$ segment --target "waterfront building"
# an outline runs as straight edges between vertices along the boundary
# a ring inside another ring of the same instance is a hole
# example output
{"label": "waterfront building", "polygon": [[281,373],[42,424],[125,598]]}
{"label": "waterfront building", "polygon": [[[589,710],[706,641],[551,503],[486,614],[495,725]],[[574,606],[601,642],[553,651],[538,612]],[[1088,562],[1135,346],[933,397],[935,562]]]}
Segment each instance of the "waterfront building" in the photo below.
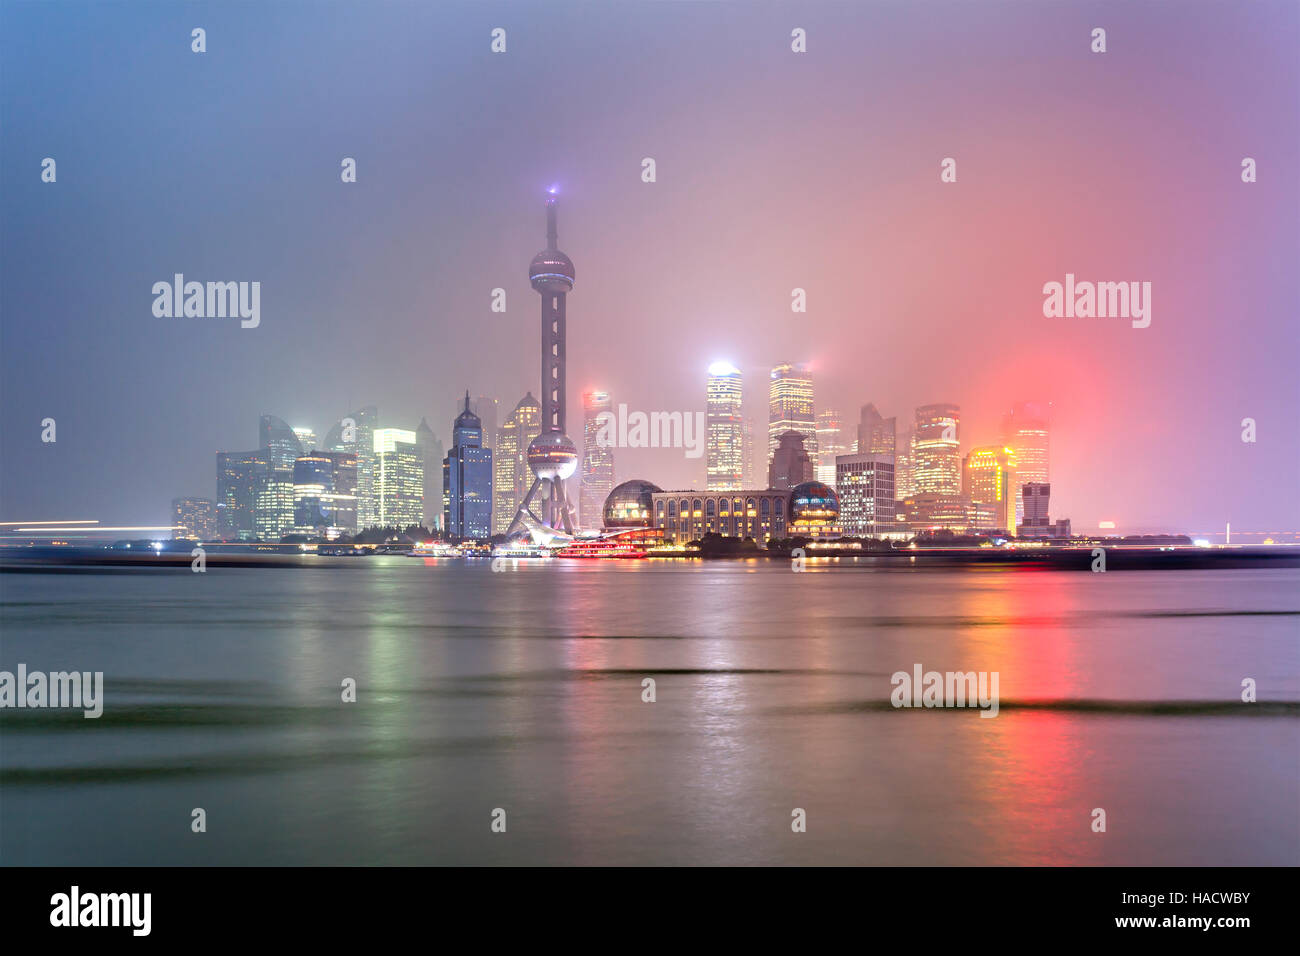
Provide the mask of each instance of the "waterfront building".
{"label": "waterfront building", "polygon": [[318,535],[333,539],[342,534],[353,534],[358,530],[357,501],[357,456],[351,452],[313,452],[295,460],[293,475],[293,532],[301,534]]}
{"label": "waterfront building", "polygon": [[880,536],[896,531],[895,464],[893,455],[866,453],[860,453],[836,457],[836,480],[834,486],[838,495],[840,508],[839,515],[844,534],[856,536]]}
{"label": "waterfront building", "polygon": [[1016,482],[1017,464],[1013,451],[1007,447],[990,446],[971,449],[965,458],[963,478],[963,494],[973,504],[984,504],[990,509],[990,523],[986,528],[1005,530],[1014,535],[1016,527]]}
{"label": "waterfront building", "polygon": [[702,538],[704,534],[712,532],[727,536],[752,538],[761,545],[765,545],[773,538],[787,537],[787,519],[790,490],[749,490],[741,489],[729,493],[692,490],[656,492],[651,494],[654,511],[654,526],[663,530],[665,543],[682,544]]}
{"label": "waterfront building", "polygon": [[790,491],[788,506],[788,537],[832,538],[841,536],[842,528],[839,521],[840,505],[836,491],[824,483],[817,481],[808,481],[798,485]]}
{"label": "waterfront building", "polygon": [[1043,482],[1026,482],[1019,485],[1021,492],[1019,497],[1023,504],[1023,514],[1017,532],[1022,536],[1047,536],[1052,534],[1052,525],[1049,515],[1050,484]]}
{"label": "waterfront building", "polygon": [[423,454],[414,431],[392,428],[376,428],[373,432],[375,515],[377,526],[403,528],[422,523],[424,478],[423,469]]}
{"label": "waterfront building", "polygon": [[423,502],[421,512],[421,525],[432,530],[442,527],[443,491],[442,483],[443,479],[442,462],[445,454],[442,444],[423,417],[416,431],[416,443],[420,452],[423,471]]}
{"label": "waterfront building", "polygon": [[376,523],[376,509],[374,497],[374,468],[373,431],[378,425],[378,408],[372,405],[363,407],[351,413],[335,424],[327,435],[325,443],[327,451],[348,453],[355,456],[357,465],[356,502],[358,531],[373,527]]}
{"label": "waterfront building", "polygon": [[255,524],[255,478],[271,467],[269,454],[265,449],[247,452],[217,452],[216,458],[218,537],[227,540],[252,540],[256,537]]}
{"label": "waterfront building", "polygon": [[[1019,489],[1029,483],[1050,484],[1049,463],[1050,439],[1050,406],[1040,402],[1018,402],[1004,418],[1002,425],[1004,445],[1012,450],[1017,462],[1017,474]],[[1025,514],[1023,495],[1017,495],[1017,519]]]}
{"label": "waterfront building", "polygon": [[834,488],[836,476],[836,457],[848,451],[844,445],[841,417],[839,410],[834,408],[827,408],[817,413],[817,444],[818,452],[815,467],[816,480]]}
{"label": "waterfront building", "polygon": [[207,541],[212,540],[217,536],[217,515],[215,502],[211,499],[192,497],[173,498],[172,505],[173,538]]}
{"label": "waterfront building", "polygon": [[254,510],[254,535],[259,541],[278,542],[282,536],[292,531],[295,523],[295,492],[293,468],[273,467],[259,471],[253,478]]}

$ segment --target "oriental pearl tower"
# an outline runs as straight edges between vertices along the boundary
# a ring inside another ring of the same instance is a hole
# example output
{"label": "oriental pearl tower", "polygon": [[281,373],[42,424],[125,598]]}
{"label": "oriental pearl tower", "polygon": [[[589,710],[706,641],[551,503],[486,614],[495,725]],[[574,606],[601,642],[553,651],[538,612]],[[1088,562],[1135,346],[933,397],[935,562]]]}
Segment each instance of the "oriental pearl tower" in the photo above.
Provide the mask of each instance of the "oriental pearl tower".
{"label": "oriental pearl tower", "polygon": [[[506,533],[511,536],[526,529],[537,543],[547,543],[561,534],[573,536],[572,507],[567,498],[564,483],[577,469],[577,448],[566,434],[565,394],[566,312],[567,295],[574,283],[575,271],[571,259],[557,247],[556,189],[551,188],[546,202],[547,220],[547,247],[532,259],[529,269],[530,284],[541,295],[542,397],[541,431],[528,446],[527,457],[535,479]],[[539,502],[541,515],[534,514],[531,507],[535,499]]]}

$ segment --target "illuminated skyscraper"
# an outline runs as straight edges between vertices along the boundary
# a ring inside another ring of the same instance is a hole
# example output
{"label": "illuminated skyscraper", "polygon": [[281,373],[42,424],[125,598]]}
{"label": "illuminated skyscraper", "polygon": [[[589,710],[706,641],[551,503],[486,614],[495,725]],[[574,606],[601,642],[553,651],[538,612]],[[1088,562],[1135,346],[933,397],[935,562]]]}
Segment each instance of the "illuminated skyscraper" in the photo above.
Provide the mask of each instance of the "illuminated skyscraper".
{"label": "illuminated skyscraper", "polygon": [[318,440],[314,430],[308,427],[293,426],[293,431],[298,440],[302,453],[306,454],[318,449]]}
{"label": "illuminated skyscraper", "polygon": [[1049,513],[1050,485],[1046,483],[1016,481],[1024,508],[1023,518],[1017,529],[1021,535],[1042,536],[1051,535],[1051,525]]}
{"label": "illuminated skyscraper", "polygon": [[941,403],[917,407],[916,412],[915,430],[912,446],[912,483],[915,494],[957,495],[961,493],[960,425],[960,407],[954,404]]}
{"label": "illuminated skyscraper", "polygon": [[847,449],[844,447],[841,416],[838,409],[827,408],[817,413],[817,443],[818,453],[815,466],[816,480],[831,487],[835,487],[836,473],[836,457],[845,453]]}
{"label": "illuminated skyscraper", "polygon": [[1014,535],[1016,528],[1016,458],[1010,448],[994,446],[973,448],[965,458],[963,482],[963,494],[971,503],[988,506],[992,522],[988,527],[1005,530]]}
{"label": "illuminated skyscraper", "polygon": [[201,541],[210,541],[217,535],[216,505],[211,499],[186,497],[174,499],[172,503],[173,538],[194,539]]}
{"label": "illuminated skyscraper", "polygon": [[603,505],[614,486],[615,468],[613,450],[609,442],[602,443],[597,440],[601,430],[601,414],[611,412],[611,400],[608,392],[593,390],[584,393],[584,446],[581,481],[579,521],[582,526],[590,529],[601,528]]}
{"label": "illuminated skyscraper", "polygon": [[706,490],[733,490],[744,488],[744,456],[745,444],[744,421],[742,412],[743,396],[742,372],[724,360],[709,365],[706,392]]}
{"label": "illuminated skyscraper", "polygon": [[769,391],[769,410],[768,451],[769,457],[775,453],[781,434],[792,429],[805,437],[804,448],[811,459],[817,456],[817,439],[814,406],[814,391],[811,367],[805,363],[793,365],[786,363],[774,367],[771,372]]}
{"label": "illuminated skyscraper", "polygon": [[[566,328],[567,294],[573,287],[575,272],[572,260],[557,247],[556,193],[553,188],[547,202],[547,247],[534,257],[529,268],[530,283],[542,300],[542,431],[530,444],[527,452],[529,464],[535,478],[507,532],[510,536],[526,530],[534,539],[553,538],[552,532],[562,528],[566,535],[573,535],[573,515],[564,484],[578,466],[577,448],[566,433],[565,397],[566,381]],[[535,499],[540,505],[540,517],[530,511]]]}
{"label": "illuminated skyscraper", "polygon": [[912,497],[916,494],[913,476],[913,456],[914,428],[908,427],[897,438],[896,443],[895,466],[895,486],[896,500],[901,500]]}
{"label": "illuminated skyscraper", "polygon": [[870,403],[861,407],[857,430],[858,454],[888,455],[894,458],[898,453],[896,435],[897,421],[895,417],[883,418],[874,405]]}
{"label": "illuminated skyscraper", "polygon": [[839,520],[845,535],[878,536],[895,530],[895,508],[894,455],[858,454],[838,456],[836,460],[836,489],[840,504]]}
{"label": "illuminated skyscraper", "polygon": [[255,478],[271,468],[269,451],[261,449],[251,452],[220,452],[216,454],[218,536],[224,539],[251,540],[255,538]]}
{"label": "illuminated skyscraper", "polygon": [[743,427],[742,472],[742,487],[747,488],[755,488],[758,472],[755,466],[755,423],[752,417],[745,417]]}
{"label": "illuminated skyscraper", "polygon": [[464,410],[455,421],[453,431],[453,444],[444,462],[444,528],[448,534],[461,538],[487,539],[492,535],[492,449],[482,447],[481,423],[470,409],[470,398],[467,390],[464,401]]}
{"label": "illuminated skyscraper", "polygon": [[1050,484],[1049,463],[1050,405],[1038,402],[1018,402],[1003,420],[1003,443],[1013,451],[1017,461],[1017,519],[1024,517],[1023,484],[1032,483]]}
{"label": "illuminated skyscraper", "polygon": [[494,489],[493,527],[496,534],[505,534],[528,490],[532,479],[527,460],[527,449],[531,441],[539,434],[541,427],[541,405],[529,391],[517,404],[498,431],[493,453],[494,473]]}
{"label": "illuminated skyscraper", "polygon": [[377,526],[402,528],[422,523],[424,476],[423,454],[414,431],[391,428],[378,428],[373,431],[374,469],[374,488]]}
{"label": "illuminated skyscraper", "polygon": [[293,468],[274,467],[260,472],[254,477],[253,485],[254,503],[254,530],[256,538],[262,541],[275,542],[293,530],[295,519],[295,490]]}
{"label": "illuminated skyscraper", "polygon": [[323,536],[333,540],[341,534],[354,534],[357,530],[357,458],[354,452],[317,452],[301,456],[294,464],[293,477],[294,533]]}
{"label": "illuminated skyscraper", "polygon": [[259,447],[266,451],[272,467],[291,472],[295,461],[303,452],[299,439],[295,431],[283,420],[275,416],[263,414],[259,421]]}
{"label": "illuminated skyscraper", "polygon": [[366,406],[346,416],[332,427],[325,440],[326,451],[350,453],[356,457],[357,465],[356,500],[358,530],[364,530],[376,525],[376,511],[374,499],[374,471],[373,430],[378,426],[378,412],[376,406]]}

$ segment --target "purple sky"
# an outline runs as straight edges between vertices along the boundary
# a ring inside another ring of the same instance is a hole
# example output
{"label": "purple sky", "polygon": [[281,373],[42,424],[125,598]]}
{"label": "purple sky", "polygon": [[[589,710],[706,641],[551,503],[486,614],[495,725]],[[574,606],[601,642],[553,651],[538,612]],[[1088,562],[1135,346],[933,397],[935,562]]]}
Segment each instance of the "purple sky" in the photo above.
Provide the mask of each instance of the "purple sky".
{"label": "purple sky", "polygon": [[[0,10],[0,254],[0,520],[98,518],[110,523],[164,523],[172,496],[214,494],[214,451],[253,448],[263,411],[323,432],[352,407],[378,404],[384,425],[413,428],[423,415],[445,441],[458,395],[496,395],[505,412],[538,383],[538,297],[527,287],[526,264],[544,244],[543,188],[561,184],[560,244],[577,265],[569,309],[570,432],[578,437],[582,389],[600,385],[635,410],[702,410],[706,366],[726,358],[746,371],[749,409],[765,434],[767,369],[781,361],[813,361],[818,399],[852,418],[865,401],[905,420],[921,402],[954,401],[964,407],[963,446],[996,440],[999,415],[1018,398],[1053,402],[1052,512],[1082,526],[1271,529],[1300,527],[1295,487],[1300,238],[1300,15],[1296,3],[559,3],[5,4]],[[261,281],[262,323],[153,317],[151,286],[178,271],[193,279]],[[1081,280],[1152,282],[1152,321],[1044,318],[1042,286],[1071,272]],[[704,465],[675,451],[617,451],[617,474],[675,487],[701,483]],[[340,183],[342,157],[358,159],[358,183]],[[790,313],[791,288],[807,289],[808,314]],[[58,420],[57,444],[40,443],[40,420]],[[507,53],[489,52],[491,28],[507,29]],[[190,53],[192,27],[206,28],[208,53]],[[808,53],[790,52],[791,28],[807,29]],[[1108,53],[1089,52],[1092,28],[1106,28]],[[939,182],[942,158],[957,159],[957,183]],[[1258,161],[1258,183],[1241,182],[1242,157]],[[641,158],[656,158],[658,182],[641,182]],[[1258,443],[1239,440],[1244,417],[1257,419]],[[39,180],[45,156],[57,159],[58,183]],[[507,289],[507,313],[488,309],[496,286]]]}

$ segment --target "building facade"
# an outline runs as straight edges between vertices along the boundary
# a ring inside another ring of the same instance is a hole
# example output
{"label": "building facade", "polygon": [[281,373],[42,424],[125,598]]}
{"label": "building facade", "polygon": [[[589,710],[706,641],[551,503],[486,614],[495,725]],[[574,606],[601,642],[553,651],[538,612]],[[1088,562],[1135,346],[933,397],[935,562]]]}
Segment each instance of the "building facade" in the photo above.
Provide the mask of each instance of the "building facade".
{"label": "building facade", "polygon": [[190,497],[172,499],[173,538],[207,541],[212,540],[217,536],[217,514],[215,502],[211,499]]}
{"label": "building facade", "polygon": [[541,431],[541,404],[529,391],[506,418],[497,435],[497,443],[493,451],[494,484],[493,533],[505,534],[528,490],[533,478],[527,460],[528,445]]}
{"label": "building facade", "polygon": [[424,476],[423,487],[422,526],[432,529],[442,528],[443,493],[442,484],[443,476],[442,463],[445,453],[441,442],[423,417],[416,431],[416,444],[420,451]]}
{"label": "building facade", "polygon": [[768,456],[775,454],[781,435],[793,429],[803,435],[805,440],[805,449],[810,457],[815,458],[817,451],[817,440],[814,404],[814,388],[811,368],[807,363],[794,364],[784,363],[773,368],[770,375],[769,402]]}
{"label": "building facade", "polygon": [[[601,443],[598,439],[601,429],[601,416],[611,414],[611,397],[607,391],[591,390],[583,394],[584,419],[583,452],[580,480],[579,509],[579,522],[582,527],[595,528],[601,525],[603,505],[615,484],[615,466],[613,449],[610,443]],[[517,507],[517,502],[504,517],[509,522]],[[532,436],[521,445],[525,449]],[[516,500],[522,500],[521,494]]]}
{"label": "building facade", "polygon": [[296,459],[293,472],[293,529],[294,533],[335,538],[342,534],[355,534],[358,529],[357,473],[358,467],[356,454],[349,452],[314,452]]}
{"label": "building facade", "polygon": [[769,466],[768,487],[775,490],[788,490],[802,483],[815,480],[813,464],[806,450],[804,435],[798,432],[790,430],[782,434]]}
{"label": "building facade", "polygon": [[743,378],[739,369],[727,362],[715,362],[709,367],[706,388],[706,489],[711,490],[735,490],[744,486],[745,423],[743,413]]}
{"label": "building facade", "polygon": [[491,449],[483,447],[481,421],[470,409],[470,399],[467,391],[464,401],[464,409],[455,421],[453,429],[453,444],[443,464],[444,476],[444,526],[447,533],[456,537],[486,539],[492,535],[493,491],[493,458]]}
{"label": "building facade", "polygon": [[917,407],[912,446],[911,481],[915,494],[957,495],[961,493],[960,425],[960,407],[949,402]]}
{"label": "building facade", "polygon": [[[1018,492],[1026,483],[1050,484],[1049,463],[1050,441],[1050,408],[1046,403],[1034,402],[1019,402],[1014,405],[1012,411],[1004,417],[1002,425],[1004,445],[1012,450],[1018,464]],[[1017,518],[1024,514],[1023,494],[1017,494]]]}
{"label": "building facade", "polygon": [[971,449],[964,460],[963,479],[963,494],[973,504],[984,504],[991,512],[987,529],[1000,529],[1015,534],[1016,523],[1016,460],[1011,448],[988,446]]}
{"label": "building facade", "polygon": [[844,534],[856,536],[878,536],[895,532],[897,528],[894,470],[894,459],[892,455],[862,453],[837,457],[835,486],[839,499],[839,518]]}
{"label": "building facade", "polygon": [[818,452],[815,464],[816,481],[834,487],[836,478],[836,458],[848,451],[843,442],[842,418],[838,409],[827,408],[817,413],[817,444]]}
{"label": "building facade", "polygon": [[373,432],[375,516],[377,524],[382,527],[395,527],[401,529],[422,523],[423,515],[424,472],[423,453],[415,431],[391,428],[377,428]]}
{"label": "building facade", "polygon": [[773,538],[786,538],[789,491],[755,490],[742,489],[730,493],[691,491],[656,492],[652,494],[655,528],[662,529],[665,543],[680,545],[698,539],[711,532],[734,537],[749,537],[764,546]]}

